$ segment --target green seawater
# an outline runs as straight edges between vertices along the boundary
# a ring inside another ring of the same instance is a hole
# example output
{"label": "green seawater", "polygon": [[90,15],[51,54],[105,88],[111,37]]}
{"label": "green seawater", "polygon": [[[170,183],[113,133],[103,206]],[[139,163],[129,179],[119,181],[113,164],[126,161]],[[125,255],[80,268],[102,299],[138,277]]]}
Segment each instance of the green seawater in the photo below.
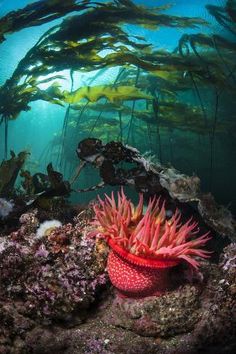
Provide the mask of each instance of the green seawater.
{"label": "green seawater", "polygon": [[[200,177],[202,191],[213,193],[218,203],[228,206],[236,214],[236,102],[235,98],[236,82],[235,54],[236,50],[236,1],[216,0],[170,1],[133,1],[133,6],[160,16],[152,19],[144,14],[142,20],[137,19],[135,7],[130,11],[131,1],[119,1],[99,1],[95,5],[75,10],[72,5],[81,1],[71,1],[71,5],[63,15],[58,4],[58,18],[44,16],[42,23],[32,23],[30,17],[24,17],[24,21],[13,14],[22,9],[24,16],[28,6],[32,5],[34,13],[39,14],[42,5],[53,3],[49,0],[35,2],[30,0],[14,1],[0,0],[0,34],[5,36],[0,45],[0,160],[9,159],[11,150],[17,153],[26,149],[30,154],[24,167],[32,174],[46,171],[46,167],[51,161],[54,169],[61,172],[68,181],[74,174],[80,162],[75,151],[80,140],[90,137],[101,139],[105,143],[114,140],[133,146],[151,159],[174,167],[183,173]],[[99,172],[89,165],[82,172],[73,189],[87,188],[100,182]],[[113,20],[89,17],[90,24],[83,16],[103,6],[113,6]],[[96,192],[72,193],[70,200],[85,203],[95,198]],[[129,85],[150,98],[134,97],[125,89]],[[120,87],[123,96],[114,99],[108,92]],[[90,87],[85,95],[75,98],[75,92],[84,87]],[[98,97],[94,98],[92,87],[100,87]],[[70,22],[72,16],[82,16],[76,20]],[[123,20],[116,17],[121,9]],[[7,21],[8,14],[15,22]],[[187,18],[194,19],[187,26]],[[60,33],[61,26],[67,29]],[[123,15],[128,6],[127,15]]]}

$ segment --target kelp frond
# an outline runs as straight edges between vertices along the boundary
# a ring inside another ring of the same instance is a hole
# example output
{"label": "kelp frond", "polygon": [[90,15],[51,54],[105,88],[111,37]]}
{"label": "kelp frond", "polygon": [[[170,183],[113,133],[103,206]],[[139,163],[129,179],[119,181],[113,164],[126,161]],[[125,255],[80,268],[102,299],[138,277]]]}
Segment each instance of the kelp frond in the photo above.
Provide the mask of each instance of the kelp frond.
{"label": "kelp frond", "polygon": [[137,88],[132,86],[122,86],[114,87],[110,85],[100,85],[102,86],[87,87],[83,87],[71,93],[67,91],[63,91],[64,99],[66,103],[74,104],[77,103],[84,98],[91,102],[95,102],[102,98],[107,98],[111,103],[129,100],[146,99],[152,99],[153,97],[141,91]]}
{"label": "kelp frond", "polygon": [[41,0],[28,5],[22,9],[12,11],[5,16],[0,19],[0,42],[5,41],[5,34],[10,34],[25,28],[34,26],[38,26],[64,16],[69,13],[73,11],[79,11],[87,9],[90,5],[90,1],[67,0],[67,1],[56,0],[52,0],[44,1]]}

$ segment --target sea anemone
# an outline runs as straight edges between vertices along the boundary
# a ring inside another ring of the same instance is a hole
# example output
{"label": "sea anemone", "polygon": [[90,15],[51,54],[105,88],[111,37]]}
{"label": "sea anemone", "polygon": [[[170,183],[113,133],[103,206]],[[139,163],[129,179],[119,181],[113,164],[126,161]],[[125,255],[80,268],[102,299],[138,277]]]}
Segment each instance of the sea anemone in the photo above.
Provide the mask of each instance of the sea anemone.
{"label": "sea anemone", "polygon": [[198,232],[197,223],[191,219],[184,223],[180,223],[181,214],[177,209],[172,217],[168,219],[166,215],[165,204],[155,197],[149,201],[145,215],[143,215],[143,195],[140,194],[138,206],[135,208],[131,201],[127,199],[122,189],[118,194],[118,200],[116,203],[113,192],[110,198],[107,194],[104,201],[98,198],[99,203],[94,205],[95,219],[92,224],[96,227],[95,234],[105,239],[112,249],[108,258],[108,272],[112,283],[119,291],[122,295],[140,297],[149,295],[160,294],[169,287],[168,270],[182,261],[194,268],[199,268],[199,262],[195,257],[205,258],[209,257],[209,252],[202,248],[210,238],[208,233],[196,238]]}
{"label": "sea anemone", "polygon": [[36,232],[36,236],[37,238],[41,238],[48,235],[54,229],[62,226],[62,223],[60,221],[56,220],[47,220],[45,221],[39,225],[39,227]]}

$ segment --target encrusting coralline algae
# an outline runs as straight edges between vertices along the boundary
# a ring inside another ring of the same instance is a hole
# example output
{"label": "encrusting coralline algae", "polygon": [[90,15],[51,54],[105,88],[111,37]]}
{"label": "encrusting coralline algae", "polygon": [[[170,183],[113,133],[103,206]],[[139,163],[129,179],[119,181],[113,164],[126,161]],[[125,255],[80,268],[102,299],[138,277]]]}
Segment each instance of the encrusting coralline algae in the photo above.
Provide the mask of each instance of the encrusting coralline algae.
{"label": "encrusting coralline algae", "polygon": [[20,218],[24,221],[19,229],[0,239],[1,244],[0,249],[0,267],[1,295],[9,299],[17,301],[23,298],[25,305],[25,314],[30,317],[36,319],[45,319],[50,320],[60,318],[67,317],[77,309],[80,308],[86,309],[93,300],[98,289],[102,285],[106,283],[106,275],[101,262],[102,256],[98,262],[95,240],[87,237],[89,226],[85,226],[81,227],[81,223],[67,224],[59,227],[60,223],[50,223],[50,227],[54,225],[50,232],[36,238],[38,221],[36,219],[35,213],[29,213]]}

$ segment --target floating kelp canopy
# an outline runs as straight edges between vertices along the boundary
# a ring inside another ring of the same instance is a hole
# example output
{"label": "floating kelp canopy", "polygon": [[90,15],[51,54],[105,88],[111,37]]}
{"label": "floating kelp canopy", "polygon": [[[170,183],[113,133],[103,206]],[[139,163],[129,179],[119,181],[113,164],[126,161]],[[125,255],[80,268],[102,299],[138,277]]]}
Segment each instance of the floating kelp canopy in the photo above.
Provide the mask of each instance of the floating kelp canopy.
{"label": "floating kelp canopy", "polygon": [[10,13],[0,19],[0,42],[6,40],[5,35],[13,33],[25,28],[34,26],[38,26],[64,16],[69,13],[73,11],[79,11],[87,9],[90,6],[92,6],[92,2],[89,0],[85,0],[81,1],[77,0],[67,0],[65,3],[60,0],[49,0],[47,1],[41,0],[28,5],[25,8],[10,12]]}
{"label": "floating kelp canopy", "polygon": [[220,25],[235,35],[236,33],[236,25],[235,27],[236,19],[236,4],[235,0],[227,0],[226,3],[225,7],[221,6],[210,5],[206,5],[206,7],[210,14],[215,17],[215,18]]}
{"label": "floating kelp canopy", "polygon": [[[53,103],[58,103],[57,99],[62,98],[60,93],[50,90],[52,94],[50,98],[46,95],[45,99],[37,86],[39,77],[48,75],[66,69],[75,71],[80,70],[90,71],[105,67],[132,64],[141,67],[146,70],[157,70],[161,67],[157,64],[153,65],[151,61],[142,60],[143,53],[150,48],[148,44],[136,43],[143,39],[137,36],[136,41],[132,41],[122,28],[122,24],[129,23],[155,28],[159,26],[182,27],[195,27],[206,23],[201,19],[177,17],[157,13],[162,9],[156,8],[152,11],[140,6],[136,6],[130,1],[120,1],[102,4],[85,1],[79,5],[73,0],[71,10],[81,11],[91,7],[88,11],[65,19],[61,24],[47,31],[19,63],[11,78],[2,86],[0,94],[3,98],[5,92],[15,91],[14,95],[22,97],[16,111],[17,102],[12,113],[7,102],[0,110],[0,114],[5,115],[7,111],[9,117],[14,117],[22,110],[27,110],[29,102],[36,99],[44,99]],[[25,18],[24,27],[36,25],[28,13],[40,5],[41,12],[48,15],[48,22],[60,13],[62,17],[68,11],[68,7],[59,6],[51,7],[53,2],[49,1],[43,12],[43,2],[35,3],[25,8],[25,16],[23,16],[24,10],[19,10],[21,15],[17,12],[11,13],[1,20],[10,23],[14,17],[16,30],[22,28],[17,22],[21,16]],[[108,49],[112,52],[104,57],[99,54],[103,49]],[[40,16],[36,9],[35,16]],[[128,46],[132,46],[132,50],[128,50]],[[59,11],[55,15],[55,8]],[[24,80],[23,86],[19,83]],[[45,16],[42,21],[46,22]],[[14,31],[9,29],[5,32]],[[54,80],[54,76],[50,80]]]}

